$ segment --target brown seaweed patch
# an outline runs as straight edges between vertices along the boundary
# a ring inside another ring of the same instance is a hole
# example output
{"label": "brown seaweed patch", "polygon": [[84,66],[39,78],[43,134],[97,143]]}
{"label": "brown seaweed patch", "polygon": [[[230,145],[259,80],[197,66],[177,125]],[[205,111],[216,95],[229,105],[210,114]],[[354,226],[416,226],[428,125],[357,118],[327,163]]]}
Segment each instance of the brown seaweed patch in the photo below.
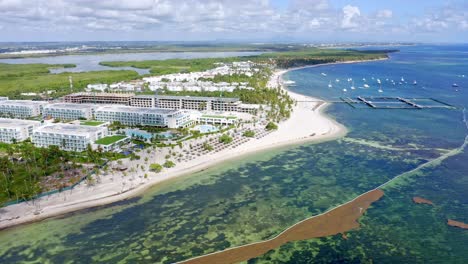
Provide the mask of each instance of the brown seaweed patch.
{"label": "brown seaweed patch", "polygon": [[362,195],[355,199],[323,214],[307,219],[296,224],[287,229],[277,236],[271,239],[238,247],[232,248],[180,262],[183,263],[195,264],[208,263],[235,263],[245,261],[263,255],[269,251],[289,242],[314,238],[329,236],[339,234],[359,227],[357,219],[361,217],[368,207],[374,202],[378,200],[385,194],[381,189],[376,189]]}
{"label": "brown seaweed patch", "polygon": [[434,205],[434,203],[432,201],[425,199],[421,197],[413,197],[413,202],[417,204],[425,204]]}
{"label": "brown seaweed patch", "polygon": [[464,229],[468,229],[468,224],[461,222],[449,219],[448,218],[447,224],[450,226],[456,227]]}

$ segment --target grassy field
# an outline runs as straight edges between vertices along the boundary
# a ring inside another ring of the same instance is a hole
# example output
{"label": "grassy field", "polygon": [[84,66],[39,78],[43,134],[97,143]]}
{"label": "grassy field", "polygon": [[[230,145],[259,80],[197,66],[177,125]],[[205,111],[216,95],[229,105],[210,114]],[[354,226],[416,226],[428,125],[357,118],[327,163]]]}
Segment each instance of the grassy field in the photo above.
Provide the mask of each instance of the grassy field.
{"label": "grassy field", "polygon": [[12,98],[23,98],[19,95],[23,92],[41,92],[49,90],[57,90],[56,97],[70,92],[68,76],[72,76],[73,80],[74,90],[80,91],[90,83],[110,83],[120,81],[136,79],[140,76],[134,71],[97,71],[77,73],[69,73],[53,74],[49,73],[49,69],[54,68],[70,68],[75,66],[71,64],[54,65],[42,64],[6,64],[0,63],[0,96],[8,96]]}

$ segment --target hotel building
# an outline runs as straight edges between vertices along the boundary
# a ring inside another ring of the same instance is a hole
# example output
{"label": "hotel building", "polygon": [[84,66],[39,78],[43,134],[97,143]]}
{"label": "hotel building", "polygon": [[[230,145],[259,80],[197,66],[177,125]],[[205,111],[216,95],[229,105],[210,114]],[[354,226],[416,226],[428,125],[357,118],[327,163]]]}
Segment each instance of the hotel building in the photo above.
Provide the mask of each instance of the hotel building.
{"label": "hotel building", "polygon": [[93,118],[94,106],[92,105],[81,104],[63,103],[59,103],[55,104],[51,104],[47,105],[43,108],[43,116],[45,119],[50,118],[65,120],[91,119]]}
{"label": "hotel building", "polygon": [[64,96],[64,101],[68,103],[91,104],[111,104],[130,105],[130,99],[136,95],[133,93],[106,93],[83,92],[79,93],[76,93]]}
{"label": "hotel building", "polygon": [[22,119],[41,115],[43,106],[44,106],[48,103],[41,101],[19,100],[4,100],[0,102],[0,116],[10,118],[18,118]]}
{"label": "hotel building", "polygon": [[0,142],[9,143],[13,143],[14,141],[18,142],[23,141],[31,137],[33,133],[33,129],[40,126],[42,124],[38,121],[34,121],[15,119],[10,119],[0,118]]}
{"label": "hotel building", "polygon": [[95,110],[95,119],[99,121],[112,122],[118,121],[122,124],[132,126],[152,126],[173,128],[177,128],[189,126],[192,123],[189,115],[179,110],[174,110],[155,108],[132,107],[124,106],[103,106]]}
{"label": "hotel building", "polygon": [[67,124],[50,124],[38,128],[33,131],[32,142],[39,147],[46,147],[54,145],[64,150],[84,152],[87,148],[88,144],[93,144],[95,141],[108,135],[108,129],[105,127],[84,126]]}

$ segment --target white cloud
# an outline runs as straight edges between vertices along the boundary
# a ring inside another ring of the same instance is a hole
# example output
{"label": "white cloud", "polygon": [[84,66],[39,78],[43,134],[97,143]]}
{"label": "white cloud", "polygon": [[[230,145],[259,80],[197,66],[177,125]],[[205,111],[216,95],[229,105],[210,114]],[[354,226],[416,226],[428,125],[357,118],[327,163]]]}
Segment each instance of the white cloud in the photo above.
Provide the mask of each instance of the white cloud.
{"label": "white cloud", "polygon": [[[468,30],[468,12],[466,8],[441,8],[423,16],[412,18],[408,24],[400,24],[399,19],[390,9],[377,10],[367,13],[362,11],[359,6],[350,5],[342,6],[333,6],[330,0],[290,0],[286,8],[275,8],[270,0],[103,0],[0,0],[0,26],[19,36],[30,36],[34,34],[41,36],[54,36],[57,32],[77,36],[94,33],[93,37],[104,35],[119,39],[126,34],[135,38],[146,35],[157,39],[169,36],[178,36],[182,38],[191,33],[197,36],[206,36],[216,38],[274,36],[296,35],[301,36],[321,36],[325,34],[308,34],[318,32],[330,35],[337,32],[361,32],[365,35],[384,35],[389,32],[410,33],[419,31],[432,32],[443,30]],[[0,41],[6,36],[1,34]]]}
{"label": "white cloud", "polygon": [[393,16],[393,11],[388,9],[383,9],[385,10],[379,10],[377,13],[376,17],[379,18],[392,18]]}
{"label": "white cloud", "polygon": [[343,13],[343,18],[341,22],[341,27],[344,29],[350,29],[358,27],[359,25],[356,20],[357,18],[361,16],[361,14],[360,9],[356,6],[347,5],[342,9]]}

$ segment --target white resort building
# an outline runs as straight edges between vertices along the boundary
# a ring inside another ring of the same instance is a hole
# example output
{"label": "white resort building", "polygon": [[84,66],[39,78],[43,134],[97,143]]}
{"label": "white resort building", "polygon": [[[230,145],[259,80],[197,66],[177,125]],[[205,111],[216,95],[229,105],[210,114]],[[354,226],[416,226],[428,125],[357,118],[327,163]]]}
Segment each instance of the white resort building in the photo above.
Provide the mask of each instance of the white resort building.
{"label": "white resort building", "polygon": [[33,131],[32,142],[39,147],[46,147],[54,145],[64,150],[75,151],[83,151],[87,149],[88,144],[93,144],[95,141],[108,135],[108,131],[107,127],[101,127],[85,126],[66,124],[50,124],[38,128]]}
{"label": "white resort building", "polygon": [[174,128],[186,127],[192,124],[189,114],[179,110],[174,110],[155,108],[129,107],[127,106],[104,106],[97,109],[96,108],[95,117],[97,121],[113,122],[117,121],[124,125],[135,126],[152,126]]}
{"label": "white resort building", "polygon": [[40,116],[42,112],[42,108],[47,104],[47,102],[41,101],[19,100],[2,100],[0,103],[0,116],[10,118],[18,118],[22,119],[31,117]]}
{"label": "white resort building", "polygon": [[50,104],[45,106],[43,110],[43,116],[45,119],[50,118],[65,120],[91,119],[93,118],[94,106],[92,105],[81,104],[65,103],[58,103],[54,104]]}
{"label": "white resort building", "polygon": [[41,122],[37,121],[33,121],[16,119],[10,119],[0,118],[0,142],[11,143],[23,141],[31,137],[33,133],[33,129],[40,126]]}

